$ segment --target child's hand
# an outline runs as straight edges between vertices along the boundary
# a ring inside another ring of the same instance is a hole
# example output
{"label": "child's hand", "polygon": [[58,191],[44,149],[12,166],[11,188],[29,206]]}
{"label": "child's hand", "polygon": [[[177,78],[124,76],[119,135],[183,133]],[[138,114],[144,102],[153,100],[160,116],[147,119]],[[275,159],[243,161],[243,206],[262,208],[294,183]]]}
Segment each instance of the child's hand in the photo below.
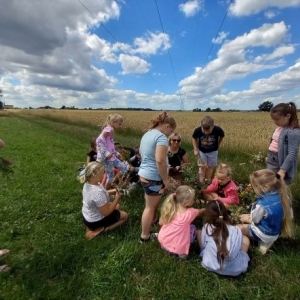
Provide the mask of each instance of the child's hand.
{"label": "child's hand", "polygon": [[199,155],[199,150],[194,150],[194,155],[197,156]]}
{"label": "child's hand", "polygon": [[106,159],[110,159],[113,155],[111,152],[107,157],[106,155]]}
{"label": "child's hand", "polygon": [[245,223],[250,224],[252,221],[252,219],[250,214],[241,214],[239,217],[239,218],[242,223]]}

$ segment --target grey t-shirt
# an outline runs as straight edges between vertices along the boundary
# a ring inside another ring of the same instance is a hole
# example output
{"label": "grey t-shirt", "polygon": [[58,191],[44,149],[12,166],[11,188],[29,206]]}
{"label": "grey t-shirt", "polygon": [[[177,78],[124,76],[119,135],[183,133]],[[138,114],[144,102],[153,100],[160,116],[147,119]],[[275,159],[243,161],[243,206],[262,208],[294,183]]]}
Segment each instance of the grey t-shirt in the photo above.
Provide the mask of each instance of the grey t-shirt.
{"label": "grey t-shirt", "polygon": [[107,192],[104,187],[100,184],[98,185],[94,185],[87,183],[85,183],[83,187],[82,196],[83,194],[83,199],[82,214],[86,221],[90,222],[94,222],[99,221],[105,217],[100,213],[99,208],[109,202],[109,196]]}

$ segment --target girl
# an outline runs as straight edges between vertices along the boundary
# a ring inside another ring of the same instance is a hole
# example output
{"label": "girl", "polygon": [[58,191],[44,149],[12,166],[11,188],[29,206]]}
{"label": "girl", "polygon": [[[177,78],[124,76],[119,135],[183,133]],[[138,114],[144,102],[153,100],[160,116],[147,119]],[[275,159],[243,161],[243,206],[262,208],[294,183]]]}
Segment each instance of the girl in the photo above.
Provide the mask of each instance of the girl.
{"label": "girl", "polygon": [[251,214],[244,214],[239,217],[241,221],[248,224],[239,225],[244,235],[245,235],[258,242],[259,250],[264,255],[277,239],[281,233],[283,237],[293,237],[293,232],[292,219],[288,193],[287,191],[287,187],[280,175],[273,172],[273,171],[266,169],[253,172],[250,176],[250,181],[257,198],[251,210]]}
{"label": "girl", "polygon": [[91,140],[90,147],[87,153],[87,165],[89,162],[96,161],[97,157],[97,151],[96,142],[96,138],[92,138]]}
{"label": "girl", "polygon": [[113,138],[114,138],[114,130],[119,129],[122,125],[123,121],[123,117],[118,114],[110,114],[107,118],[102,131],[96,141],[97,149],[97,161],[103,162],[105,170],[107,174],[107,181],[105,185],[106,189],[110,189],[112,185],[111,184],[113,180],[114,176],[114,167],[120,170],[120,177],[128,171],[128,166],[120,160],[120,155],[115,149]]}
{"label": "girl", "polygon": [[198,209],[192,208],[193,203],[194,205],[195,190],[186,185],[182,185],[177,188],[175,192],[169,195],[164,202],[161,209],[161,215],[159,223],[162,227],[159,232],[158,236],[158,240],[164,250],[181,258],[186,258],[189,252],[191,240],[190,235],[196,226],[190,224],[192,223],[196,217],[204,213],[205,209]]}
{"label": "girl", "polygon": [[[128,216],[126,212],[119,210],[119,203],[121,196],[121,191],[115,190],[106,191],[100,183],[104,174],[104,167],[98,162],[90,162],[87,166],[83,175],[79,177],[80,182],[84,183],[82,194],[83,196],[83,204],[82,209],[83,221],[86,227],[86,238],[90,240],[102,233],[113,229],[123,224],[127,220]],[[109,195],[114,193],[117,193],[114,200],[111,204],[109,200]]]}
{"label": "girl", "polygon": [[230,224],[230,220],[225,205],[218,200],[208,202],[204,216],[204,221],[205,225],[203,226],[202,231],[198,231],[197,238],[200,248],[200,257],[202,257],[202,266],[207,269],[221,275],[233,276],[237,276],[247,271],[248,263],[250,259],[247,253],[250,243],[249,238],[243,235],[240,229]]}
{"label": "girl", "polygon": [[298,152],[300,141],[300,128],[297,115],[297,109],[293,101],[288,103],[282,103],[278,104],[271,109],[271,117],[277,127],[274,132],[268,149],[267,162],[267,168],[279,174],[284,180],[287,185],[289,185],[293,182],[297,169]]}
{"label": "girl", "polygon": [[216,171],[215,176],[212,182],[207,188],[201,191],[206,195],[207,200],[219,200],[223,202],[227,208],[233,205],[239,205],[238,188],[232,179],[232,171],[230,167],[226,164],[222,163],[217,167]]}
{"label": "girl", "polygon": [[177,133],[172,133],[169,137],[168,161],[169,165],[169,176],[174,178],[175,180],[180,182],[180,186],[182,183],[182,175],[181,171],[183,165],[188,164],[188,157],[185,149],[184,149],[180,147],[181,143],[181,136]]}
{"label": "girl", "polygon": [[168,116],[166,112],[164,112],[151,120],[151,124],[148,131],[142,137],[140,145],[141,163],[139,171],[140,181],[143,187],[145,194],[145,208],[142,215],[142,232],[140,238],[140,242],[147,242],[153,237],[150,233],[151,225],[155,218],[156,210],[164,192],[164,188],[168,188],[169,183],[167,157],[168,147],[168,136],[176,129],[176,123],[173,117]]}

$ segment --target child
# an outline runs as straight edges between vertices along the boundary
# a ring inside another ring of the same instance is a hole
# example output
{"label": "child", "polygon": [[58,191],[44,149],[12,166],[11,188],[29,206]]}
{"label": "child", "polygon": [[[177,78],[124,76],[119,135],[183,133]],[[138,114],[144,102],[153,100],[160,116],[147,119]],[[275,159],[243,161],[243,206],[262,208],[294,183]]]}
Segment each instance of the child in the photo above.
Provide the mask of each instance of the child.
{"label": "child", "polygon": [[207,269],[221,275],[232,276],[237,276],[247,271],[248,263],[250,259],[247,253],[250,243],[249,238],[243,235],[240,229],[230,224],[230,220],[225,206],[221,201],[218,200],[214,201],[209,201],[207,205],[204,217],[204,221],[205,225],[203,226],[202,231],[198,231],[197,238],[200,248],[200,256],[202,259],[202,266]]}
{"label": "child", "polygon": [[176,192],[169,195],[164,202],[161,209],[161,216],[159,222],[162,227],[159,232],[158,236],[158,240],[164,250],[181,258],[186,258],[189,252],[191,240],[190,236],[191,228],[196,228],[190,223],[198,216],[204,213],[205,209],[198,209],[192,208],[193,203],[194,205],[195,190],[185,185],[177,187]]}
{"label": "child", "polygon": [[[104,174],[104,167],[98,162],[90,162],[87,166],[83,175],[79,177],[80,182],[84,183],[82,194],[83,196],[83,204],[82,209],[83,221],[86,227],[86,238],[90,240],[102,233],[113,229],[123,224],[127,220],[128,216],[126,212],[119,210],[119,203],[122,191],[116,190],[107,191],[100,183]],[[111,204],[109,200],[109,195],[114,193],[116,193],[114,201]]]}
{"label": "child", "polygon": [[96,142],[96,138],[92,138],[91,141],[90,147],[87,153],[87,165],[89,162],[96,161],[97,157],[97,151]]}
{"label": "child", "polygon": [[102,131],[98,138],[96,139],[97,151],[97,161],[103,162],[105,170],[107,174],[107,181],[105,185],[106,189],[110,189],[112,185],[111,184],[114,178],[114,167],[120,170],[120,176],[124,175],[129,170],[127,165],[120,160],[121,156],[115,149],[114,143],[113,138],[114,140],[114,130],[119,129],[122,125],[123,121],[123,117],[118,114],[110,114],[107,118]]}
{"label": "child", "polygon": [[222,163],[217,167],[216,171],[215,176],[212,182],[207,188],[201,191],[206,195],[207,200],[219,200],[224,203],[224,205],[228,208],[233,205],[239,205],[238,188],[232,179],[232,171],[230,167],[226,164]]}
{"label": "child", "polygon": [[222,128],[214,125],[214,119],[206,115],[201,121],[201,126],[195,129],[192,138],[192,142],[194,150],[194,154],[202,159],[206,166],[207,167],[203,168],[199,178],[200,184],[203,184],[206,180],[210,183],[212,176],[213,172],[213,168],[217,165],[218,154],[218,150],[221,143],[224,137],[224,132]]}
{"label": "child", "polygon": [[297,115],[297,110],[296,105],[292,102],[287,103],[282,103],[278,104],[271,109],[271,117],[277,127],[274,132],[268,149],[267,162],[267,168],[279,174],[284,180],[287,185],[289,185],[293,182],[297,169],[298,152],[300,141],[300,128]]}
{"label": "child", "polygon": [[250,176],[250,181],[254,191],[257,196],[256,201],[251,210],[251,214],[244,214],[239,217],[241,221],[248,224],[239,225],[244,235],[245,235],[258,242],[259,250],[264,255],[277,239],[281,233],[283,237],[293,237],[293,230],[291,212],[287,187],[280,175],[273,172],[272,170],[264,169],[253,172]]}
{"label": "child", "polygon": [[134,150],[135,154],[129,160],[130,165],[131,163],[131,175],[129,179],[129,182],[132,183],[137,183],[139,180],[139,176],[138,174],[141,163],[141,156],[139,150],[140,147],[138,146],[134,148]]}

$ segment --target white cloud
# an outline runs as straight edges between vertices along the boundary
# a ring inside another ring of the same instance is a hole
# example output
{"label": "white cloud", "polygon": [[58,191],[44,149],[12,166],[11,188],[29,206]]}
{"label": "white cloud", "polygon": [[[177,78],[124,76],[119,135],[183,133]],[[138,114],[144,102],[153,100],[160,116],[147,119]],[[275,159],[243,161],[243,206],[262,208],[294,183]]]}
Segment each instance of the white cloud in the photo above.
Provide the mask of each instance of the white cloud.
{"label": "white cloud", "polygon": [[264,15],[265,15],[267,19],[271,19],[275,17],[278,13],[273,10],[269,10],[265,12]]}
{"label": "white cloud", "polygon": [[223,31],[221,33],[220,31],[217,37],[218,38],[213,38],[212,41],[213,43],[220,44],[225,40],[228,35],[228,33],[227,33]]}
{"label": "white cloud", "polygon": [[233,15],[236,16],[245,16],[249,15],[256,14],[269,8],[284,8],[291,7],[300,6],[300,0],[237,0],[232,4],[231,4],[229,12]]}
{"label": "white cloud", "polygon": [[144,60],[136,56],[132,56],[123,54],[121,54],[119,58],[119,60],[123,69],[122,74],[139,74],[146,73],[148,72],[150,68],[150,64],[148,63]]}
{"label": "white cloud", "polygon": [[203,1],[201,0],[190,0],[184,3],[181,3],[179,6],[179,10],[187,17],[191,17],[193,16],[202,9],[203,3]]}

